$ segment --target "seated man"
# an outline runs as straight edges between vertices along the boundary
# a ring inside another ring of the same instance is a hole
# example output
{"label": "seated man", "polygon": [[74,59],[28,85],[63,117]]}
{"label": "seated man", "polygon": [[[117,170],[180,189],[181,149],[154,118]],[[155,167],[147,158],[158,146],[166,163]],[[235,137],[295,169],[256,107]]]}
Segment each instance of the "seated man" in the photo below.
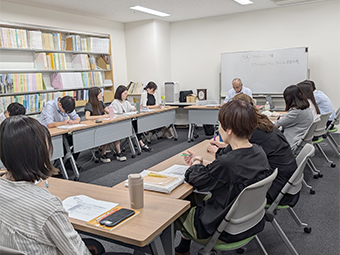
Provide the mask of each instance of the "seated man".
{"label": "seated man", "polygon": [[[49,128],[52,128],[64,125],[80,124],[80,119],[79,115],[75,111],[75,101],[71,96],[66,96],[62,98],[57,98],[53,100],[48,101],[42,111],[39,120],[41,124]],[[66,135],[66,137],[70,146],[73,144],[71,135]],[[79,153],[76,153],[72,155],[75,161],[78,157]],[[69,169],[70,167],[69,162],[64,166]]]}
{"label": "seated man", "polygon": [[7,106],[7,110],[6,110],[0,114],[0,124],[7,118],[10,116],[23,115],[25,115],[26,111],[25,107],[22,104],[15,102],[13,103],[12,103]]}
{"label": "seated man", "polygon": [[[53,100],[48,101],[43,109],[40,116],[40,123],[49,128],[51,128],[69,124],[80,124],[80,118],[75,111],[75,101],[71,96],[66,96],[62,98],[57,98]],[[69,121],[68,116],[70,119]]]}
{"label": "seated man", "polygon": [[234,98],[235,95],[242,93],[247,95],[251,97],[252,97],[252,91],[248,88],[243,86],[243,84],[240,78],[235,78],[234,80],[233,78],[232,84],[233,88],[229,90],[225,99],[223,103],[224,104],[230,101]]}

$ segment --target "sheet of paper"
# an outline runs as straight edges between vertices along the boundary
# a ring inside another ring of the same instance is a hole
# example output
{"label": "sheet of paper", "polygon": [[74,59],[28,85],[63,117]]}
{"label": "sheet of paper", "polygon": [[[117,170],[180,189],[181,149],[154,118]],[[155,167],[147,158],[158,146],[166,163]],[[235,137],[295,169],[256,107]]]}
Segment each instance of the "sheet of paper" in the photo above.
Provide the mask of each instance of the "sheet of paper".
{"label": "sheet of paper", "polygon": [[189,167],[188,165],[178,165],[176,164],[158,173],[166,174],[170,174],[175,175],[184,176],[184,175],[186,171]]}
{"label": "sheet of paper", "polygon": [[221,106],[218,104],[207,104],[204,106],[208,107],[212,107]]}
{"label": "sheet of paper", "polygon": [[74,128],[78,127],[87,126],[86,124],[76,124],[72,125],[65,125],[59,126],[56,128],[63,129],[67,129]]}
{"label": "sheet of paper", "polygon": [[132,111],[134,112],[127,112],[123,114],[127,116],[133,115],[138,113],[137,112],[137,111]]}
{"label": "sheet of paper", "polygon": [[85,221],[89,221],[98,216],[113,208],[119,204],[117,203],[113,203],[104,201],[96,200],[84,195],[77,195],[79,196],[74,196],[66,198],[63,202],[63,206],[68,213],[71,218],[77,219]]}

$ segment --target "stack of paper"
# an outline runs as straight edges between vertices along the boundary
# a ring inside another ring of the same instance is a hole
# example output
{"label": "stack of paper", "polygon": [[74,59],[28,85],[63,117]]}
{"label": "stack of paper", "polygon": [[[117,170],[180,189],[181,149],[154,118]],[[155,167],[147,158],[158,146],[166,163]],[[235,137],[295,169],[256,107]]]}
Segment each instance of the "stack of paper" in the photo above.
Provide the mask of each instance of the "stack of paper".
{"label": "stack of paper", "polygon": [[[174,189],[184,182],[184,174],[188,166],[174,165],[173,166],[161,172],[153,172],[146,170],[145,170],[140,173],[143,178],[144,182],[144,189],[146,190],[150,190],[165,193],[169,193]],[[128,179],[125,183],[125,186],[128,186]]]}

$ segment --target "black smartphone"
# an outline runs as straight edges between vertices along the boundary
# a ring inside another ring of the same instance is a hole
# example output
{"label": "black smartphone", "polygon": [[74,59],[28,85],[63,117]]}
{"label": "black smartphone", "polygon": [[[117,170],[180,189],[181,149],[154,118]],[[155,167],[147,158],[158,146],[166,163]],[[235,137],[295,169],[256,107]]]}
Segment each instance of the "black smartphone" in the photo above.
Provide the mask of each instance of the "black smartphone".
{"label": "black smartphone", "polygon": [[101,123],[103,122],[99,120],[95,120],[95,123]]}
{"label": "black smartphone", "polygon": [[128,209],[122,208],[116,212],[106,217],[100,221],[100,224],[108,227],[112,227],[116,225],[127,218],[135,214],[135,211]]}

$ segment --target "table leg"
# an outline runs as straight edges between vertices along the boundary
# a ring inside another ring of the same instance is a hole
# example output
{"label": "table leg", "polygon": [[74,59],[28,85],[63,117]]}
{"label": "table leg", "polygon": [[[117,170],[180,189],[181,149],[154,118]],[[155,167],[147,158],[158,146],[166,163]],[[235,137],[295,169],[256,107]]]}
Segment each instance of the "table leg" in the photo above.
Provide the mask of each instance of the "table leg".
{"label": "table leg", "polygon": [[170,125],[172,126],[174,134],[174,139],[175,141],[178,140],[178,135],[174,124]]}
{"label": "table leg", "polygon": [[166,255],[160,236],[156,236],[158,237],[155,237],[153,241],[150,243],[150,247],[153,255]]}
{"label": "table leg", "polygon": [[68,175],[63,162],[62,158],[58,158],[57,160],[59,160],[60,168],[62,169],[60,169],[62,173],[64,179],[68,179]]}
{"label": "table leg", "polygon": [[68,142],[66,137],[64,135],[63,137],[63,142],[65,146],[66,151],[65,158],[66,159],[70,159],[71,165],[75,176],[74,180],[79,180],[79,173],[77,168],[76,163],[74,159]]}
{"label": "table leg", "polygon": [[132,128],[132,135],[133,133],[132,137],[134,138],[137,148],[138,152],[136,153],[139,155],[141,154],[142,150],[140,146],[138,138],[135,131],[133,127]]}
{"label": "table leg", "polygon": [[192,123],[189,123],[189,127],[188,136],[188,142],[191,142],[191,133],[192,127]]}
{"label": "table leg", "polygon": [[136,155],[136,152],[134,146],[132,142],[131,137],[126,138],[128,139],[131,152],[132,152],[132,157],[133,159]]}

